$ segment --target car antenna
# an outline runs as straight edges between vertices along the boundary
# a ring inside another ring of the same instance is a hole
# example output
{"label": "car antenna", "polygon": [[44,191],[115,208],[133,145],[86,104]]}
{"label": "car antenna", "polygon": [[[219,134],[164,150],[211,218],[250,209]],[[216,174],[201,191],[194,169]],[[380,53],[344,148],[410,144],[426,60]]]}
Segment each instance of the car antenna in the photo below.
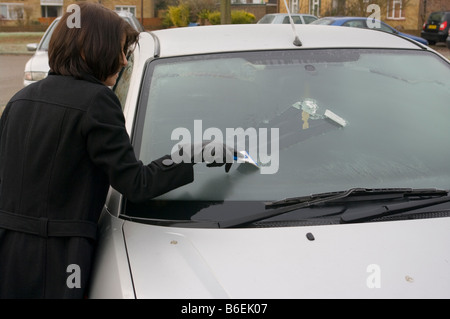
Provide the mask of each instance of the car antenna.
{"label": "car antenna", "polygon": [[291,27],[295,37],[293,43],[296,46],[302,46],[302,44],[300,40],[298,35],[297,34],[294,24],[289,8],[286,2],[286,0],[284,0],[285,7],[286,7],[290,22]]}

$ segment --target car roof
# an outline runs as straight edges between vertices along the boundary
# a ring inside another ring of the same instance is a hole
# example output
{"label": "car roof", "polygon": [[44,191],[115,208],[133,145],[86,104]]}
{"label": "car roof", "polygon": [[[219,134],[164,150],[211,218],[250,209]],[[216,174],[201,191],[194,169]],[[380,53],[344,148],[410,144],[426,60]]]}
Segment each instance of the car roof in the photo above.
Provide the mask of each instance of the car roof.
{"label": "car roof", "polygon": [[[290,14],[286,13],[272,13],[268,14],[265,15],[269,16],[287,16]],[[310,14],[297,13],[291,13],[291,15],[300,16],[315,16]]]}
{"label": "car roof", "polygon": [[450,11],[435,11],[430,13],[427,18],[427,21],[431,19],[432,20],[436,15],[440,16],[441,20],[443,18],[449,19],[450,17]]}
{"label": "car roof", "polygon": [[387,26],[392,28],[391,26],[383,21],[378,19],[374,19],[366,17],[362,17],[346,16],[338,16],[336,17],[332,16],[328,16],[330,17],[325,17],[318,19],[321,20],[326,20],[343,21],[354,20],[358,21],[363,20],[378,21],[383,24]]}
{"label": "car roof", "polygon": [[320,19],[325,19],[342,20],[368,20],[366,19],[374,20],[371,18],[366,17],[348,16],[331,16],[327,17],[324,17]]}
{"label": "car roof", "polygon": [[368,29],[352,28],[344,28],[337,26],[307,25],[294,25],[294,27],[303,46],[299,47],[293,44],[295,36],[291,25],[283,24],[237,24],[233,25],[223,25],[176,28],[146,32],[140,35],[143,39],[153,36],[156,42],[154,47],[155,55],[160,57],[171,56],[221,52],[278,49],[338,48],[389,48],[416,49],[425,48],[406,39],[387,33]]}

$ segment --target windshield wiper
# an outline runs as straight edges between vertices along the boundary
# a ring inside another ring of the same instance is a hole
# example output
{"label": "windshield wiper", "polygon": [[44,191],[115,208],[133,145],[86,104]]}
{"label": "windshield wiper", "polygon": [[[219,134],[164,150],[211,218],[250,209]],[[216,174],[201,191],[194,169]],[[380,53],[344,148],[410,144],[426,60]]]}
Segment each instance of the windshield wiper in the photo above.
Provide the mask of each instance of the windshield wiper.
{"label": "windshield wiper", "polygon": [[384,205],[374,209],[359,209],[355,211],[342,213],[340,221],[343,223],[361,222],[381,217],[388,216],[405,212],[435,205],[450,201],[450,196],[442,196],[442,197],[427,199],[410,201],[410,202],[394,204],[390,205]]}
{"label": "windshield wiper", "polygon": [[[436,197],[431,199],[438,200],[442,200],[441,202],[449,201],[448,191],[433,188],[427,189],[397,188],[384,188],[380,189],[358,188],[353,188],[345,191],[322,193],[299,197],[288,198],[278,201],[266,203],[266,207],[266,211],[219,222],[219,227],[224,228],[233,227],[262,220],[296,210],[321,204],[332,203],[362,201],[374,201],[385,200],[404,199],[418,197],[425,201],[423,198]],[[367,218],[363,213],[361,218]],[[424,202],[425,206],[431,205]],[[267,208],[274,208],[268,211]],[[413,204],[418,205],[415,201]]]}
{"label": "windshield wiper", "polygon": [[376,188],[372,189],[368,188],[353,188],[345,191],[324,193],[315,194],[307,196],[288,198],[282,200],[266,203],[266,207],[288,206],[300,203],[318,204],[333,201],[359,201],[374,200],[372,201],[412,197],[421,196],[419,197],[430,196],[446,196],[449,191],[431,188],[422,189],[404,188]]}

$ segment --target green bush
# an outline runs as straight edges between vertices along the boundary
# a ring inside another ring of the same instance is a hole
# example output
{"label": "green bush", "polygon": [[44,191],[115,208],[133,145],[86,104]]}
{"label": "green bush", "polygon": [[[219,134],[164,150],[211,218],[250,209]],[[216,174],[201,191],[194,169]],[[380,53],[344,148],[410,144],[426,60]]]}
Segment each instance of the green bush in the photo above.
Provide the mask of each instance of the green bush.
{"label": "green bush", "polygon": [[167,10],[166,10],[163,16],[162,17],[162,27],[164,28],[168,28],[173,26],[173,24],[171,20],[170,16]]}
{"label": "green bush", "polygon": [[184,27],[188,25],[189,23],[189,14],[190,16],[189,8],[187,5],[181,4],[177,6],[169,6],[168,9],[167,13],[172,26],[180,27]]}
{"label": "green bush", "polygon": [[[177,6],[168,6],[168,8],[162,22],[163,27],[167,28],[175,26],[176,27],[184,27],[188,25],[190,21],[190,11],[189,4],[181,3]],[[254,15],[245,11],[241,10],[232,10],[231,13],[231,24],[248,24],[255,23],[256,19]],[[213,11],[211,12],[205,9],[197,13],[197,18],[201,20],[208,19],[211,25],[217,25],[221,24],[221,15],[220,11]]]}
{"label": "green bush", "polygon": [[234,24],[249,24],[254,23],[256,19],[254,15],[245,11],[241,10],[233,10],[235,11],[231,11],[231,23]]}
{"label": "green bush", "polygon": [[202,23],[200,24],[204,24],[207,19],[208,21],[209,13],[210,15],[210,10],[206,9],[201,9],[197,14],[197,19]]}
{"label": "green bush", "polygon": [[[231,11],[231,23],[234,24],[250,24],[255,22],[256,18],[253,14],[247,12],[242,10],[235,10]],[[221,14],[218,10],[213,12],[209,13],[208,18],[209,21],[212,25],[216,25],[221,24]]]}
{"label": "green bush", "polygon": [[213,11],[208,14],[208,18],[209,22],[213,25],[219,25],[221,22],[221,13],[218,11]]}

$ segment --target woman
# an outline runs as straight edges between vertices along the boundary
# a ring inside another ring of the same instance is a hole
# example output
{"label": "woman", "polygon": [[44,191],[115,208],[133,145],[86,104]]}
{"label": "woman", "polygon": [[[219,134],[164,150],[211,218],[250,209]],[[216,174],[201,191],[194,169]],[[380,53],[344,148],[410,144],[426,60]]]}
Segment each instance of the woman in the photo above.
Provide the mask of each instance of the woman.
{"label": "woman", "polygon": [[[108,86],[113,86],[121,68],[127,64],[125,52],[137,42],[138,35],[131,26],[115,13],[99,4],[80,2],[79,9],[80,27],[69,27],[70,12],[63,16],[53,34],[49,48],[49,59],[50,71],[48,77],[21,90],[8,103],[1,118],[0,129],[0,298],[81,298],[85,295],[90,273],[95,241],[97,222],[110,185],[133,201],[147,200],[193,181],[193,163],[175,163],[167,155],[147,165],[137,160],[125,128],[125,123],[120,103]],[[81,282],[73,284],[71,276],[76,269]]]}

